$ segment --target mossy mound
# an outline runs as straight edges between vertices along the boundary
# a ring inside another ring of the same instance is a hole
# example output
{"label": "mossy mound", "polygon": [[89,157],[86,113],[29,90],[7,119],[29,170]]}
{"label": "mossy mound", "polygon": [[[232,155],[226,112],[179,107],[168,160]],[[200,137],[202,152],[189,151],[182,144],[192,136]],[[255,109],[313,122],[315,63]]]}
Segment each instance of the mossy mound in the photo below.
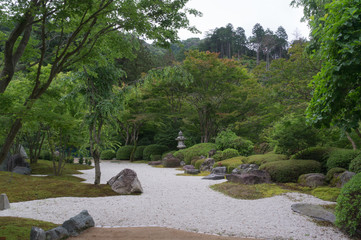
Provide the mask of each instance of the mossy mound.
{"label": "mossy mound", "polygon": [[268,153],[266,154],[260,154],[254,155],[247,157],[246,162],[250,164],[255,164],[259,165],[259,166],[269,162],[273,162],[278,161],[287,160],[287,156],[283,154]]}
{"label": "mossy mound", "polygon": [[337,167],[335,168],[333,168],[328,171],[326,175],[326,181],[331,182],[333,179],[335,174],[339,174],[344,172],[347,171],[346,169]]}
{"label": "mossy mound", "polygon": [[232,158],[217,162],[212,166],[214,167],[225,166],[227,169],[227,173],[231,173],[233,169],[237,168],[240,165],[244,163],[245,163],[246,157],[242,156],[240,156]]}
{"label": "mossy mound", "polygon": [[284,183],[289,182],[297,182],[300,175],[310,173],[319,173],[321,170],[321,163],[314,160],[285,160],[279,161],[271,162],[261,165],[260,170],[264,170],[268,172],[271,176],[272,181]]}

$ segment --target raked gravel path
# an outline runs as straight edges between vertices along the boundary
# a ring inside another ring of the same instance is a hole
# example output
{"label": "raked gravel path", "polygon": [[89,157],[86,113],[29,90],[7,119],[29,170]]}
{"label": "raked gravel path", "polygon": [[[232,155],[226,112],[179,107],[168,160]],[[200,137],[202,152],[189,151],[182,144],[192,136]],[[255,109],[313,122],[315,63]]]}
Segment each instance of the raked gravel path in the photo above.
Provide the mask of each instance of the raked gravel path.
{"label": "raked gravel path", "polygon": [[[257,200],[241,200],[232,198],[210,189],[210,185],[223,182],[225,180],[202,180],[201,177],[176,176],[180,171],[173,169],[151,167],[146,164],[137,164],[121,161],[101,161],[101,184],[105,182],[125,168],[133,169],[137,174],[144,190],[143,194],[135,196],[119,196],[92,198],[82,198],[66,197],[15,203],[11,203],[11,208],[0,212],[0,216],[14,216],[37,219],[61,224],[66,220],[74,216],[84,209],[88,210],[98,227],[134,227],[155,226],[173,228],[182,230],[227,236],[250,237],[269,239],[302,239],[339,240],[348,238],[339,231],[331,227],[320,227],[309,218],[295,213],[291,209],[291,205],[297,202],[316,204],[331,204],[331,202],[324,201],[309,195],[293,193]],[[87,183],[94,183],[94,169],[84,171],[80,177],[85,178]]]}

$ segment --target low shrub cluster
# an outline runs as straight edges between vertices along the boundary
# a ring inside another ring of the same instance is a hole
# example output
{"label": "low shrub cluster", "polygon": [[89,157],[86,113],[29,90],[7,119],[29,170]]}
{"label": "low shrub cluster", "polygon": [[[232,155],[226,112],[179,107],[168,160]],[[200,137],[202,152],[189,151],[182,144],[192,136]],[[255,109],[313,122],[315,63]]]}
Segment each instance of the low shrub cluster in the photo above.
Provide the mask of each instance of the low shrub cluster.
{"label": "low shrub cluster", "polygon": [[271,179],[276,182],[286,183],[287,182],[297,182],[300,175],[310,173],[319,173],[321,169],[321,165],[318,161],[312,160],[285,160],[279,161],[271,162],[261,165],[260,170],[265,170],[271,175]]}
{"label": "low shrub cluster", "polygon": [[328,170],[332,169],[333,168],[338,167],[342,168],[349,169],[349,166],[352,160],[357,157],[360,153],[360,151],[357,151],[349,149],[335,149],[329,153],[329,157],[326,164]]}
{"label": "low shrub cluster", "polygon": [[217,167],[224,166],[227,168],[227,173],[231,173],[233,169],[237,168],[240,165],[244,163],[245,163],[246,157],[242,156],[240,156],[232,158],[217,162],[213,165],[213,167]]}
{"label": "low shrub cluster", "polygon": [[154,155],[161,155],[168,150],[168,147],[163,145],[156,144],[152,144],[145,147],[143,153],[143,160],[147,160],[147,161],[151,160],[151,156]]}
{"label": "low shrub cluster", "polygon": [[134,148],[134,146],[126,145],[127,146],[120,147],[117,152],[116,155],[116,159],[119,160],[129,160],[130,158],[130,156]]}
{"label": "low shrub cluster", "polygon": [[143,152],[146,147],[147,146],[137,146],[135,151],[134,154],[134,159],[137,160],[143,160]]}
{"label": "low shrub cluster", "polygon": [[252,154],[254,148],[254,144],[251,141],[238,136],[232,131],[228,129],[228,130],[220,132],[217,136],[215,140],[216,145],[218,150],[224,150],[229,148],[236,149],[239,153],[240,155],[245,156]]}
{"label": "low shrub cluster", "polygon": [[358,155],[357,157],[352,160],[349,166],[349,170],[352,172],[359,173],[361,172],[361,155]]}
{"label": "low shrub cluster", "polygon": [[181,160],[185,161],[186,164],[190,164],[193,158],[194,159],[196,158],[194,157],[199,157],[203,155],[203,156],[207,157],[210,150],[215,149],[216,149],[216,145],[212,143],[200,143],[202,144],[197,144],[185,149],[180,150],[174,153],[174,156],[180,159]]}
{"label": "low shrub cluster", "polygon": [[246,162],[250,164],[256,164],[260,166],[265,163],[278,161],[287,160],[287,156],[283,154],[268,153],[266,154],[260,154],[254,155],[247,157]]}
{"label": "low shrub cluster", "polygon": [[223,151],[217,151],[217,153],[211,158],[214,158],[215,161],[220,161],[235,157],[239,156],[240,155],[236,149],[229,148]]}
{"label": "low shrub cluster", "polygon": [[114,158],[115,158],[116,154],[114,150],[108,149],[110,150],[105,150],[101,152],[100,158],[103,160],[110,160]]}
{"label": "low shrub cluster", "polygon": [[204,162],[206,159],[200,159],[196,161],[194,165],[196,169],[200,169],[200,167]]}
{"label": "low shrub cluster", "polygon": [[327,161],[328,158],[330,153],[333,149],[334,148],[326,147],[310,147],[298,152],[291,157],[291,161],[293,159],[313,160],[315,160],[322,163],[326,161]]}
{"label": "low shrub cluster", "polygon": [[337,199],[337,204],[335,213],[336,217],[335,225],[346,231],[349,235],[354,236],[361,233],[361,210],[360,212],[361,206],[361,173],[358,173],[347,183],[343,187],[339,196]]}

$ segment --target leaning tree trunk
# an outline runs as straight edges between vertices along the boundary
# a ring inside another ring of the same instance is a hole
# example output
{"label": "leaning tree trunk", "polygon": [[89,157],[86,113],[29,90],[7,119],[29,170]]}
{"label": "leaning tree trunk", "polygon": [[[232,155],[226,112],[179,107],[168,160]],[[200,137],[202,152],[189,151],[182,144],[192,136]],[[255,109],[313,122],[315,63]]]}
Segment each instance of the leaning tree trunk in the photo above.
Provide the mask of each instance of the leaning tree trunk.
{"label": "leaning tree trunk", "polygon": [[347,139],[349,140],[352,145],[353,149],[353,150],[357,150],[357,148],[356,144],[352,138],[351,137],[349,133],[347,132],[345,132],[346,134]]}
{"label": "leaning tree trunk", "polygon": [[0,152],[0,166],[6,158],[7,155],[10,150],[13,143],[17,134],[21,128],[22,126],[21,119],[16,119],[11,128],[10,132],[9,132],[3,145]]}

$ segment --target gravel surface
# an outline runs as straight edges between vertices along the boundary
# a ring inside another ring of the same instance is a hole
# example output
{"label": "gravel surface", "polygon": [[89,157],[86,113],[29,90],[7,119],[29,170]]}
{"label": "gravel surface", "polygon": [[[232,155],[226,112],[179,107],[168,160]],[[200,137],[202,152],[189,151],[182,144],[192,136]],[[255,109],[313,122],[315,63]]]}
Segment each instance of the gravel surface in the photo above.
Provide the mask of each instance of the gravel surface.
{"label": "gravel surface", "polygon": [[[293,193],[257,200],[240,200],[229,197],[210,189],[210,185],[223,182],[225,180],[203,180],[199,177],[189,176],[176,176],[180,171],[174,169],[156,168],[143,164],[134,164],[122,161],[102,161],[101,166],[102,177],[100,182],[104,183],[125,168],[133,169],[137,174],[144,190],[143,194],[136,196],[119,196],[92,198],[82,198],[66,197],[15,203],[10,203],[11,208],[0,212],[0,216],[16,216],[53,222],[59,224],[76,215],[83,209],[87,209],[98,227],[136,227],[155,226],[173,228],[182,230],[226,236],[249,237],[272,239],[338,239],[349,239],[335,228],[319,226],[309,218],[295,213],[291,210],[291,205],[295,203],[330,204],[331,202],[324,201],[305,194]],[[82,171],[81,178],[86,178],[87,183],[94,183],[94,169]]]}

